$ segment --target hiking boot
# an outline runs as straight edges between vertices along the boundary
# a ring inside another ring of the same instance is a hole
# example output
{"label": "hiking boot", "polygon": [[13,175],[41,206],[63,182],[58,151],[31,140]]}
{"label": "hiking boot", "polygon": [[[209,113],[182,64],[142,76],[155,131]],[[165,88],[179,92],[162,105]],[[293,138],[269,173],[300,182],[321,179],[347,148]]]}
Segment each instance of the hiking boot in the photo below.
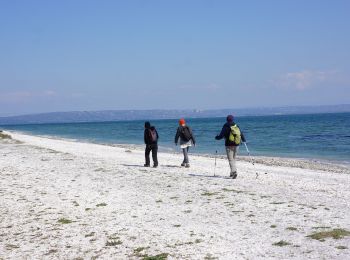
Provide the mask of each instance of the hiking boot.
{"label": "hiking boot", "polygon": [[187,168],[191,167],[189,166],[191,165],[187,163],[185,166]]}
{"label": "hiking boot", "polygon": [[186,166],[186,163],[183,162],[181,165],[182,166]]}
{"label": "hiking boot", "polygon": [[148,164],[144,164],[144,167],[150,167],[150,165]]}
{"label": "hiking boot", "polygon": [[237,172],[233,172],[229,174],[231,175],[230,176],[232,179],[236,179],[237,177]]}
{"label": "hiking boot", "polygon": [[159,166],[157,165],[153,165],[153,168],[157,168]]}

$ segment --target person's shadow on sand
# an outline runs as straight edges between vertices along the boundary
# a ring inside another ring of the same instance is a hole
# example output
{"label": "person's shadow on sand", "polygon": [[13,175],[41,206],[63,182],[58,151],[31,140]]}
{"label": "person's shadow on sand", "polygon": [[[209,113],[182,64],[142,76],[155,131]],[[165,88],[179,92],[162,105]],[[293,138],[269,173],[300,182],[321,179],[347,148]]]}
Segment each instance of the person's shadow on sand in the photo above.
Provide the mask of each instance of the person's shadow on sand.
{"label": "person's shadow on sand", "polygon": [[[134,167],[149,168],[154,168],[152,167],[146,167],[142,165],[132,164],[120,164],[123,166],[130,167]],[[176,168],[182,168],[181,166],[173,165],[160,165],[157,167],[161,167]]]}
{"label": "person's shadow on sand", "polygon": [[198,177],[214,178],[230,179],[233,179],[228,176],[222,176],[214,175],[216,176],[212,175],[198,174],[189,174],[189,176]]}
{"label": "person's shadow on sand", "polygon": [[146,168],[148,168],[142,165],[130,164],[129,164],[121,164],[122,166],[131,167],[135,167]]}
{"label": "person's shadow on sand", "polygon": [[181,166],[173,165],[164,165],[164,167],[173,168],[181,168]]}

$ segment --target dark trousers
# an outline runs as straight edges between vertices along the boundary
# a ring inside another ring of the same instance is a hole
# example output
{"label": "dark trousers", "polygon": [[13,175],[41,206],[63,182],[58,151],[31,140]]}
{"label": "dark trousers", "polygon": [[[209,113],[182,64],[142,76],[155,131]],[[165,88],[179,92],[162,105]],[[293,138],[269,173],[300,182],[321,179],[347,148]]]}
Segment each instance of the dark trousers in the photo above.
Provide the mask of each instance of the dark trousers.
{"label": "dark trousers", "polygon": [[152,157],[154,165],[154,166],[158,166],[158,161],[157,157],[158,145],[156,144],[149,144],[151,145],[146,145],[145,152],[145,157],[146,165],[150,165],[150,155],[149,157],[151,150],[152,152]]}

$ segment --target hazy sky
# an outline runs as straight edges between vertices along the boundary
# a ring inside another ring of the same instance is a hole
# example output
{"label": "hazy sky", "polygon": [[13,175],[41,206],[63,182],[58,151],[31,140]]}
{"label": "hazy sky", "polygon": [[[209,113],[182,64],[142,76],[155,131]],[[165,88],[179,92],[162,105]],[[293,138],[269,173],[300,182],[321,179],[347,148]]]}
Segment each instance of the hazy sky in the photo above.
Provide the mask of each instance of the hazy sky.
{"label": "hazy sky", "polygon": [[0,0],[0,116],[26,113],[79,110],[178,108],[197,108],[201,109],[299,105],[325,105],[350,103],[350,1],[331,0],[327,1],[316,0],[216,1],[144,1],[89,1],[85,0],[29,1]]}

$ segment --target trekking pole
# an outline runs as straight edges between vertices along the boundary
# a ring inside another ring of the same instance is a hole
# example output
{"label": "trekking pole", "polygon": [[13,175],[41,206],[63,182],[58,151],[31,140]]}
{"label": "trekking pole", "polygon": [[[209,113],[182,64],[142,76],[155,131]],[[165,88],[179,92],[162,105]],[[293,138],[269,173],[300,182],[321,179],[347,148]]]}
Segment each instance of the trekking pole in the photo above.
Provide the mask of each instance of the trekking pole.
{"label": "trekking pole", "polygon": [[215,159],[214,172],[214,178],[216,175],[215,176],[216,171],[217,159],[217,149],[215,155]]}
{"label": "trekking pole", "polygon": [[246,148],[247,152],[252,164],[253,164],[254,167],[256,172],[256,177],[257,179],[259,175],[257,171],[256,170],[255,164],[254,161],[251,156],[247,145],[246,142],[243,142]]}

